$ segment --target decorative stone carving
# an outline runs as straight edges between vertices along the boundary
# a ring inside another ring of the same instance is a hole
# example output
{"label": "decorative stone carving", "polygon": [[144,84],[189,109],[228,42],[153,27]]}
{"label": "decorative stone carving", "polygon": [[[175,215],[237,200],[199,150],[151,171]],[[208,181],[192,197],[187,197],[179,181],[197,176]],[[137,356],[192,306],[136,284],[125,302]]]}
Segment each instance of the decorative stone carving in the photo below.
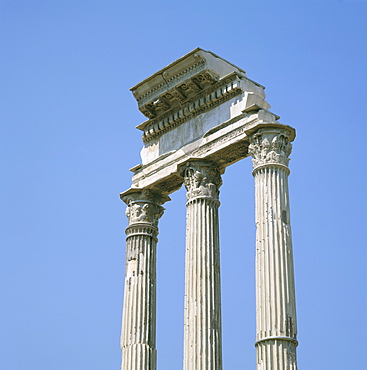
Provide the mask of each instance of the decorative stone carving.
{"label": "decorative stone carving", "polygon": [[121,370],[156,370],[156,364],[156,249],[158,230],[158,219],[162,216],[164,209],[160,204],[170,198],[155,193],[148,189],[131,189],[120,196],[127,205],[126,214],[129,220],[129,225],[126,230],[126,258],[125,279],[124,300],[121,337],[122,361]]}
{"label": "decorative stone carving", "polygon": [[163,207],[159,207],[145,202],[146,203],[132,203],[127,207],[126,211],[126,215],[129,219],[129,224],[140,222],[147,222],[153,224],[157,224],[158,220],[163,214]]}
{"label": "decorative stone carving", "polygon": [[[213,87],[211,84],[204,90],[199,86],[198,82],[193,79],[176,87],[168,93],[174,95],[180,104],[176,105],[173,110],[168,110],[157,116],[155,104],[151,103],[140,108],[140,110],[144,109],[144,114],[150,119],[137,126],[137,128],[144,131],[143,138],[143,142],[148,142],[156,137],[160,136],[165,132],[173,128],[186,122],[194,117],[211,109],[229,100],[235,96],[244,92],[240,87],[240,76],[236,73],[232,73],[219,81]],[[197,95],[190,97],[189,92],[192,91]]]}
{"label": "decorative stone carving", "polygon": [[187,82],[187,84],[186,85],[192,90],[197,93],[201,91],[202,89],[199,84],[194,80],[196,79],[191,79],[191,81]]}
{"label": "decorative stone carving", "polygon": [[177,87],[172,91],[172,95],[181,102],[184,102],[182,101],[186,100],[186,96],[182,90],[178,87]]}
{"label": "decorative stone carving", "polygon": [[290,218],[289,196],[288,191],[288,178],[289,172],[288,165],[291,148],[290,140],[294,138],[293,130],[280,125],[276,126],[271,124],[267,127],[260,128],[250,135],[250,141],[249,152],[253,157],[255,188],[256,222],[256,334],[257,370],[297,370],[296,352],[297,340],[296,310]]}
{"label": "decorative stone carving", "polygon": [[218,196],[221,183],[220,170],[212,162],[198,161],[190,161],[182,170],[185,186],[187,190],[186,217],[185,307],[184,324],[184,370],[222,370],[221,314],[220,264],[218,212],[219,203]]}
{"label": "decorative stone carving", "polygon": [[187,190],[187,200],[198,197],[204,197],[213,199],[218,200],[219,194],[219,188],[222,183],[221,178],[218,167],[209,162],[193,161],[187,163],[183,170],[184,184]]}
{"label": "decorative stone carving", "polygon": [[169,110],[170,108],[170,106],[166,100],[162,97],[160,97],[160,98],[155,104],[156,109],[160,109],[164,111]]}
{"label": "decorative stone carving", "polygon": [[157,226],[159,218],[163,215],[164,209],[160,204],[169,199],[168,197],[163,197],[159,195],[155,194],[149,190],[146,189],[141,191],[137,191],[123,196],[122,200],[127,204],[126,215],[129,221],[129,225],[137,223],[148,223]]}
{"label": "decorative stone carving", "polygon": [[199,84],[207,82],[211,84],[213,84],[218,81],[218,76],[217,76],[212,73],[206,72],[198,75],[194,78]]}
{"label": "decorative stone carving", "polygon": [[288,164],[295,132],[292,128],[278,122],[279,117],[269,111],[270,106],[265,99],[264,87],[246,76],[246,72],[214,54],[198,48],[149,77],[131,89],[141,111],[149,119],[137,126],[143,133],[142,164],[133,168],[132,188],[120,196],[128,206],[126,211],[129,221],[126,231],[126,267],[123,327],[121,342],[123,357],[122,370],[156,370],[155,332],[156,288],[156,247],[159,221],[164,209],[161,205],[169,198],[156,193],[169,194],[184,185],[187,189],[186,216],[186,249],[184,341],[184,370],[222,370],[220,263],[218,212],[221,174],[226,167],[251,154],[254,168],[256,207],[256,370],[296,370],[297,329],[288,184]]}
{"label": "decorative stone carving", "polygon": [[259,129],[252,137],[250,140],[251,144],[249,146],[249,154],[252,155],[252,160],[254,169],[262,165],[269,164],[278,164],[288,166],[289,160],[288,156],[291,154],[292,146],[289,139],[290,133],[285,130],[277,130],[275,131],[271,129]]}
{"label": "decorative stone carving", "polygon": [[141,108],[142,113],[147,117],[151,119],[155,117],[156,116],[154,106],[153,108],[152,104],[148,104],[142,107]]}

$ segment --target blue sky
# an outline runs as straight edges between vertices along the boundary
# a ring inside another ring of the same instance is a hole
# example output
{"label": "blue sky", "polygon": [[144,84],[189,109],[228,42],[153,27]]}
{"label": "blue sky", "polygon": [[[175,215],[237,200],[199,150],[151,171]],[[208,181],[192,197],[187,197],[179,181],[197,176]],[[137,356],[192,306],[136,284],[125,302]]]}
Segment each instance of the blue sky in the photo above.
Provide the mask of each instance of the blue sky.
{"label": "blue sky", "polygon": [[[161,1],[72,1],[3,1],[0,5],[0,37],[1,59],[0,110],[1,190],[0,221],[2,226],[0,260],[0,368],[8,370],[97,370],[118,369],[120,364],[119,342],[124,276],[125,227],[127,223],[119,193],[130,187],[132,173],[127,170],[140,162],[141,134],[135,127],[144,120],[129,89],[153,73],[197,47],[212,51],[247,71],[250,78],[266,86],[267,99],[283,122],[296,128],[297,135],[291,156],[290,188],[299,334],[298,361],[300,369],[362,369],[367,342],[366,261],[366,123],[367,1]],[[222,275],[224,370],[255,369],[254,214],[254,189],[250,160],[246,159],[226,169],[221,190],[220,220]],[[172,194],[160,223],[158,251],[158,365],[160,370],[182,369],[185,220],[185,190]]]}

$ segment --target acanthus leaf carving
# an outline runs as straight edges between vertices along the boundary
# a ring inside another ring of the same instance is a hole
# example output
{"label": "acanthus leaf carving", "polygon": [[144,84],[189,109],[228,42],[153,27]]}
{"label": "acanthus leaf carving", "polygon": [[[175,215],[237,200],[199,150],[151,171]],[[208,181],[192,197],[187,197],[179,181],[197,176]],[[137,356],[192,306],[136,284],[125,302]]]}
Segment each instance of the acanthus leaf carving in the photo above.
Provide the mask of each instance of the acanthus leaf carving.
{"label": "acanthus leaf carving", "polygon": [[278,164],[288,166],[289,158],[292,148],[289,138],[289,133],[285,130],[280,130],[276,131],[272,130],[260,129],[250,138],[250,144],[248,150],[249,153],[252,157],[253,167],[256,168],[263,165],[270,164]]}
{"label": "acanthus leaf carving", "polygon": [[221,186],[222,182],[219,170],[217,166],[210,162],[200,162],[192,161],[187,163],[185,168],[183,170],[184,184],[187,190],[187,200],[190,200],[194,198],[199,197],[211,198],[218,201],[219,195],[219,187]]}
{"label": "acanthus leaf carving", "polygon": [[159,204],[163,203],[162,199],[156,194],[152,192],[148,189],[143,189],[143,190],[132,193],[123,197],[124,202],[127,204],[126,212],[125,213],[128,218],[129,222],[129,226],[133,224],[140,223],[147,223],[157,227],[158,221],[162,216],[164,212],[164,208]]}

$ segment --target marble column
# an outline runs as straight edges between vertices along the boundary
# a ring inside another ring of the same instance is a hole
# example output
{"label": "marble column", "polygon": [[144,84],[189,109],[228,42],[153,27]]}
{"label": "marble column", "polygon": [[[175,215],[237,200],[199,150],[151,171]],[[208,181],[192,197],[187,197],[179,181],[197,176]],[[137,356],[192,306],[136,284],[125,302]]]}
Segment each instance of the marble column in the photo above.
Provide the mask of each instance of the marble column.
{"label": "marble column", "polygon": [[275,125],[258,129],[250,138],[249,152],[253,158],[253,175],[255,179],[256,220],[256,336],[257,370],[297,370],[296,358],[297,334],[295,292],[294,277],[288,184],[288,176],[290,172],[288,168],[289,156],[292,147],[290,141],[294,136],[294,130],[287,126]]}
{"label": "marble column", "polygon": [[222,370],[221,322],[220,260],[218,220],[219,194],[219,188],[221,184],[221,179],[219,169],[213,163],[204,161],[189,161],[183,169],[184,184],[187,190],[186,217],[186,257],[184,327],[184,370]]}
{"label": "marble column", "polygon": [[121,370],[156,370],[156,247],[158,231],[158,219],[162,216],[164,209],[161,205],[165,199],[147,190],[132,190],[122,194],[122,199],[127,205],[126,214],[129,220],[126,232],[126,266],[121,339],[122,359]]}

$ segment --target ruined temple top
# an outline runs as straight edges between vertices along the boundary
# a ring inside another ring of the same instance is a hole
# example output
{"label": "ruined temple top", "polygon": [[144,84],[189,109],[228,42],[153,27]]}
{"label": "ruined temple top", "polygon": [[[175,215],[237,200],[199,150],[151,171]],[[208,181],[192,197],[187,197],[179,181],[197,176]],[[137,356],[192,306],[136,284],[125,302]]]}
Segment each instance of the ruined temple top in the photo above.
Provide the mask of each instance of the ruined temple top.
{"label": "ruined temple top", "polygon": [[131,189],[145,188],[167,195],[179,188],[182,184],[181,169],[191,160],[206,160],[217,164],[223,172],[226,167],[249,155],[250,135],[263,127],[275,127],[278,131],[282,129],[289,132],[291,142],[294,138],[294,130],[278,121],[279,116],[269,111],[270,105],[266,100],[264,86],[248,78],[244,70],[211,52],[197,48],[137,84],[131,90],[138,103],[138,108],[148,118],[136,127],[143,132],[142,137],[141,163],[131,168],[133,175]]}
{"label": "ruined temple top", "polygon": [[187,99],[226,76],[232,73],[236,73],[245,77],[247,72],[240,68],[211,52],[197,48],[165,67],[131,88],[131,90],[138,103],[139,110],[148,118],[153,118],[167,110],[171,107]]}

